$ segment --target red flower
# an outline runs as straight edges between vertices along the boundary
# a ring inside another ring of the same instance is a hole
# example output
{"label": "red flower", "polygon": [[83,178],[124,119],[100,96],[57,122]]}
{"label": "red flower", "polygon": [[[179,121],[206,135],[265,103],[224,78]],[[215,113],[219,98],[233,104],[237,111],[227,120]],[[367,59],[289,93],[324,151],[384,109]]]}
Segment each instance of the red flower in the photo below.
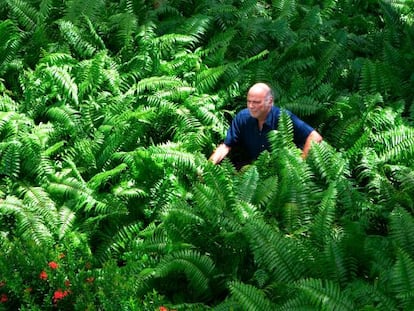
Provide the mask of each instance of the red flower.
{"label": "red flower", "polygon": [[58,264],[56,262],[52,261],[48,263],[49,267],[54,270],[58,268]]}
{"label": "red flower", "polygon": [[66,279],[64,282],[64,283],[66,287],[70,287],[71,285],[70,280]]}
{"label": "red flower", "polygon": [[8,301],[8,299],[7,295],[3,293],[0,297],[0,303],[4,303]]}
{"label": "red flower", "polygon": [[160,306],[159,309],[159,311],[168,311],[168,308],[164,307],[165,306]]}
{"label": "red flower", "polygon": [[48,276],[47,274],[44,270],[40,273],[39,277],[40,279],[45,280],[49,277]]}
{"label": "red flower", "polygon": [[60,289],[59,289],[55,291],[53,297],[53,301],[55,304],[60,300],[67,296],[67,295],[71,292],[67,290],[63,291]]}

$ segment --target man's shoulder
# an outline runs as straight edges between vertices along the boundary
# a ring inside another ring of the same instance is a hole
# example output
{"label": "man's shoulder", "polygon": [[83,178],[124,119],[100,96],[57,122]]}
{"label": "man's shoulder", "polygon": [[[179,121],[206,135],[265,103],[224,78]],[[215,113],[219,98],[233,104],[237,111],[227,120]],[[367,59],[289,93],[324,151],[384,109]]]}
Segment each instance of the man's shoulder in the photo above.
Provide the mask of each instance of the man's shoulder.
{"label": "man's shoulder", "polygon": [[234,118],[237,122],[246,122],[252,118],[248,109],[246,107],[238,112]]}
{"label": "man's shoulder", "polygon": [[279,115],[281,111],[281,108],[276,106],[272,106],[270,113],[276,116],[280,116]]}
{"label": "man's shoulder", "polygon": [[246,118],[250,117],[250,113],[248,109],[249,108],[245,108],[241,110],[236,114],[236,117],[241,117]]}

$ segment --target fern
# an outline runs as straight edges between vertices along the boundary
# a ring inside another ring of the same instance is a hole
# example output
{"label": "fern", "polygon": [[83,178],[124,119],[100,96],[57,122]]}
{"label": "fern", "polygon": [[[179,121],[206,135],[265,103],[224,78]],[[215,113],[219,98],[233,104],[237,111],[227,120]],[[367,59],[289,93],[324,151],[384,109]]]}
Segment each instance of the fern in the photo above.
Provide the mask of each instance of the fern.
{"label": "fern", "polygon": [[44,68],[44,72],[49,75],[51,80],[59,86],[65,95],[66,94],[77,106],[78,102],[78,89],[77,85],[74,81],[69,72],[62,68],[54,66]]}
{"label": "fern", "polygon": [[331,281],[325,281],[318,279],[305,279],[297,282],[297,286],[300,292],[304,294],[309,300],[315,308],[322,310],[354,310],[355,307],[353,301],[343,292],[342,292],[337,284]]}
{"label": "fern", "polygon": [[210,289],[210,284],[214,269],[214,264],[210,258],[191,250],[185,250],[172,253],[163,258],[163,259],[155,270],[157,277],[166,277],[171,273],[182,272],[185,274],[189,283],[189,290],[194,293],[195,298],[209,293]]}
{"label": "fern", "polygon": [[390,235],[397,248],[405,251],[409,256],[414,256],[414,244],[412,243],[414,239],[414,223],[413,218],[411,214],[405,210],[401,208],[397,208],[390,214]]}
{"label": "fern", "polygon": [[15,24],[10,20],[5,20],[0,23],[0,68],[1,72],[3,72],[8,69],[8,68],[17,56],[18,49],[22,39]]}
{"label": "fern", "polygon": [[414,287],[414,262],[412,258],[408,254],[403,251],[399,251],[397,254],[397,260],[393,268],[391,276],[392,286],[397,298],[400,302],[404,309],[411,309],[414,305],[413,295]]}
{"label": "fern", "polygon": [[88,181],[87,186],[93,191],[98,189],[101,187],[111,179],[118,176],[119,175],[127,168],[126,164],[123,163],[112,169],[99,173],[95,175]]}
{"label": "fern", "polygon": [[56,222],[58,227],[58,239],[61,240],[71,234],[75,228],[76,216],[74,212],[68,208],[64,206],[59,209],[58,214],[58,218]]}
{"label": "fern", "polygon": [[71,0],[66,3],[65,16],[64,14],[65,19],[74,24],[77,24],[79,20],[82,16],[86,16],[92,21],[99,19],[99,14],[102,14],[104,9],[104,2],[98,0],[86,2],[81,1],[77,0]]}
{"label": "fern", "polygon": [[414,131],[410,128],[401,126],[386,132],[378,134],[374,139],[380,143],[384,148],[380,151],[380,155],[382,160],[387,161],[398,162],[406,159],[411,157],[414,151],[413,147],[414,145]]}
{"label": "fern", "polygon": [[360,86],[361,90],[367,93],[374,93],[379,92],[384,94],[388,94],[392,88],[391,81],[392,74],[391,68],[384,63],[378,62],[366,61],[362,69]]}
{"label": "fern", "polygon": [[258,184],[259,176],[258,172],[256,168],[257,167],[252,166],[243,173],[238,182],[235,186],[236,186],[238,198],[246,202],[251,202]]}
{"label": "fern", "polygon": [[43,210],[32,205],[27,205],[21,200],[13,196],[8,196],[6,199],[0,202],[0,209],[5,215],[10,214],[16,216],[17,222],[16,235],[21,237],[26,240],[31,240],[40,245],[52,245],[54,241],[53,237],[53,233],[47,226],[41,216],[36,213],[39,212],[43,213],[47,220],[49,214],[47,210]]}
{"label": "fern", "polygon": [[39,18],[39,12],[33,7],[25,1],[19,0],[7,0],[7,3],[14,14],[19,21],[26,30],[31,31],[37,26]]}
{"label": "fern", "polygon": [[[307,270],[305,263],[306,261],[299,246],[294,240],[284,236],[262,221],[255,219],[246,224],[246,236],[253,252],[256,260],[259,266],[269,272],[273,280],[277,282],[292,282],[299,279],[305,275]],[[285,251],[289,248],[289,252]]]}
{"label": "fern", "polygon": [[342,157],[341,153],[335,151],[332,146],[327,143],[323,141],[319,144],[314,144],[310,150],[309,159],[310,164],[314,167],[313,171],[329,183],[343,181],[351,174],[348,161]]}
{"label": "fern", "polygon": [[82,34],[80,29],[71,22],[69,21],[60,20],[57,23],[59,27],[61,34],[68,42],[78,55],[85,58],[93,56],[97,50],[96,46],[83,38]]}
{"label": "fern", "polygon": [[19,177],[21,170],[21,156],[20,152],[21,144],[19,141],[12,141],[0,143],[0,170],[1,174],[12,177],[17,178]]}
{"label": "fern", "polygon": [[149,148],[148,151],[151,157],[156,161],[165,161],[177,166],[179,168],[184,171],[186,170],[191,172],[191,171],[195,172],[197,169],[197,158],[192,154],[180,150],[179,145],[171,143],[167,143],[159,146],[154,146]]}
{"label": "fern", "polygon": [[256,310],[258,311],[263,310],[271,310],[275,309],[275,307],[270,300],[266,298],[265,293],[261,290],[258,289],[251,285],[245,284],[237,281],[233,281],[228,284],[230,290],[232,299],[238,302],[238,304],[242,310],[247,310],[251,311]]}
{"label": "fern", "polygon": [[313,223],[311,227],[314,237],[316,244],[321,246],[333,238],[332,236],[333,232],[331,232],[333,227],[335,226],[334,222],[336,218],[336,204],[338,192],[335,183],[332,183],[326,191],[321,201],[318,214],[315,215]]}

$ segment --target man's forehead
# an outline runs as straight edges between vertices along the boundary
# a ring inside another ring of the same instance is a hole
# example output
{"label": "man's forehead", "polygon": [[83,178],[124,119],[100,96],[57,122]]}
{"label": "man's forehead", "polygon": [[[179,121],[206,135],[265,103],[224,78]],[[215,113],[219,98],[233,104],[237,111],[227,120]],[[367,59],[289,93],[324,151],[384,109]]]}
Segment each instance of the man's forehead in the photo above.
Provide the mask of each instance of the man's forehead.
{"label": "man's forehead", "polygon": [[248,93],[247,97],[251,99],[263,99],[265,97],[266,93],[267,92],[261,91],[252,91]]}

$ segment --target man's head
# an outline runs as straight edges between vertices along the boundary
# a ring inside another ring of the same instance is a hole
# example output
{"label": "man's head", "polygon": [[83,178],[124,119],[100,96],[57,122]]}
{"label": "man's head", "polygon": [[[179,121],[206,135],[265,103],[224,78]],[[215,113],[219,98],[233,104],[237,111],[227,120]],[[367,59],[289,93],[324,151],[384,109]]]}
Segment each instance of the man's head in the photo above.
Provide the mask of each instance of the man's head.
{"label": "man's head", "polygon": [[273,104],[273,96],[271,88],[267,84],[263,83],[255,83],[249,90],[247,96],[247,107],[252,117],[256,118],[260,121],[264,121],[266,118]]}

